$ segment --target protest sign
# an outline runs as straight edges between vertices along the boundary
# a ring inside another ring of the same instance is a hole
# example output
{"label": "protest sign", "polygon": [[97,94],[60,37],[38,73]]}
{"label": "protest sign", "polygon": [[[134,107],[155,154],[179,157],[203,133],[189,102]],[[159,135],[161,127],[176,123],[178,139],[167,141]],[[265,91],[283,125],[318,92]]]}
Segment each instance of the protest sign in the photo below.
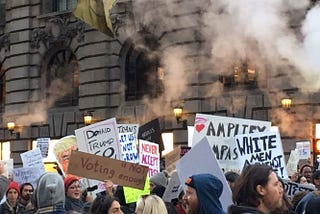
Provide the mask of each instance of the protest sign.
{"label": "protest sign", "polygon": [[234,118],[235,117],[227,117],[210,115],[200,114],[196,114],[195,123],[195,127],[193,137],[193,146],[197,144],[203,137],[207,137],[211,148],[215,154],[221,168],[227,170],[238,170],[238,162],[237,164],[238,157],[238,153],[237,148],[234,141],[234,136],[241,134],[260,132],[268,131],[271,126],[271,122],[254,120]]}
{"label": "protest sign", "polygon": [[45,169],[44,164],[42,159],[42,155],[40,150],[41,149],[37,148],[36,149],[25,152],[20,154],[22,160],[23,166],[23,167],[27,168],[28,167],[37,167],[41,169],[43,174],[44,172],[45,174]]}
{"label": "protest sign", "polygon": [[124,193],[126,204],[132,203],[137,201],[140,195],[149,195],[150,193],[150,185],[148,176],[147,175],[145,185],[143,190],[138,189],[129,187],[123,187]]}
{"label": "protest sign", "polygon": [[139,139],[145,140],[150,142],[157,143],[159,146],[159,151],[163,151],[164,150],[164,146],[162,141],[160,127],[159,120],[157,119],[155,119],[139,127],[138,138]]}
{"label": "protest sign", "polygon": [[79,150],[85,152],[92,154],[99,155],[105,157],[117,159],[121,159],[121,154],[119,142],[119,138],[118,134],[116,121],[115,118],[111,118],[82,128],[75,130],[76,137]]}
{"label": "protest sign", "polygon": [[297,154],[299,159],[309,159],[310,157],[310,141],[304,141],[300,142],[296,142],[296,148]]}
{"label": "protest sign", "polygon": [[286,168],[287,170],[288,176],[294,175],[298,170],[298,165],[299,159],[297,153],[297,151],[295,150],[291,150],[291,152],[289,158],[287,162]]}
{"label": "protest sign", "polygon": [[182,146],[177,146],[175,149],[168,153],[164,156],[165,160],[166,169],[169,173],[175,170],[176,168],[175,163],[183,156],[191,149],[190,147]]}
{"label": "protest sign", "polygon": [[127,133],[129,132],[134,134],[135,135],[135,139],[138,139],[139,124],[117,124],[117,129],[119,134],[123,133]]}
{"label": "protest sign", "polygon": [[194,130],[194,126],[189,126],[187,127],[188,135],[188,147],[192,147],[192,143]]}
{"label": "protest sign", "polygon": [[13,175],[13,167],[14,169],[13,159],[10,159],[6,160],[2,160],[5,170],[5,174],[7,178],[12,179]]}
{"label": "protest sign", "polygon": [[34,167],[22,168],[17,168],[13,169],[13,179],[20,185],[24,183],[30,183],[32,184],[34,188],[36,188],[38,179],[43,173],[42,169],[36,166],[32,166]]}
{"label": "protest sign", "polygon": [[159,171],[160,173],[160,162],[159,145],[155,143],[150,142],[143,140],[139,140],[139,162],[141,165],[148,166],[149,168],[148,174],[149,178],[158,173]]}
{"label": "protest sign", "polygon": [[238,157],[239,168],[241,169],[247,165],[253,164],[257,162],[272,166],[273,170],[282,178],[289,178],[285,166],[285,162],[282,144],[279,132],[269,132],[268,132],[239,135],[235,136],[236,146],[237,144],[239,159]]}
{"label": "protest sign", "polygon": [[136,145],[136,139],[134,133],[120,133],[119,136],[120,143],[122,156],[122,160],[125,161],[133,163],[138,163],[139,161]]}
{"label": "protest sign", "polygon": [[145,184],[145,179],[147,175],[148,171],[148,167],[114,159],[91,154],[78,151],[72,151],[69,164],[68,172],[72,174],[84,177],[101,181],[107,180],[111,180],[115,183],[123,186],[127,186],[140,189],[143,189]]}
{"label": "protest sign", "polygon": [[171,174],[170,178],[171,177],[169,182],[163,195],[162,199],[166,202],[171,202],[172,199],[178,198],[180,191],[179,193],[179,188],[181,187],[181,183],[179,179],[178,175],[176,171],[175,171]]}
{"label": "protest sign", "polygon": [[220,167],[206,137],[205,137],[198,143],[176,163],[176,167],[179,178],[183,186],[186,179],[190,176],[196,174],[205,173],[209,173],[217,177],[223,184],[223,191],[221,197],[220,195],[220,200],[222,204],[224,210],[226,211],[229,205],[233,204],[232,199],[232,194],[230,188]]}
{"label": "protest sign", "polygon": [[42,157],[45,158],[48,156],[49,145],[50,139],[51,138],[37,138],[37,148],[39,148],[41,152]]}
{"label": "protest sign", "polygon": [[285,192],[288,197],[288,198],[292,198],[295,194],[299,192],[306,191],[311,192],[315,190],[315,187],[309,184],[301,184],[297,183],[287,180],[283,179]]}

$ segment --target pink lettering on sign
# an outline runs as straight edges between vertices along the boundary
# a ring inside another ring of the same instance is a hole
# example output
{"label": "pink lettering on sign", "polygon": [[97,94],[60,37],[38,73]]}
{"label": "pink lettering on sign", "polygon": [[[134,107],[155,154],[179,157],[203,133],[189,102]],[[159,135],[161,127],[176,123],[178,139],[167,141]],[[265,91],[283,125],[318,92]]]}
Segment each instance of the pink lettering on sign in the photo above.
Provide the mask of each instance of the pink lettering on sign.
{"label": "pink lettering on sign", "polygon": [[158,153],[157,148],[155,145],[146,144],[142,144],[142,148],[143,152],[154,154],[156,155]]}
{"label": "pink lettering on sign", "polygon": [[142,164],[147,164],[149,166],[156,166],[158,165],[158,161],[159,159],[160,158],[156,157],[150,155],[142,154],[141,161]]}

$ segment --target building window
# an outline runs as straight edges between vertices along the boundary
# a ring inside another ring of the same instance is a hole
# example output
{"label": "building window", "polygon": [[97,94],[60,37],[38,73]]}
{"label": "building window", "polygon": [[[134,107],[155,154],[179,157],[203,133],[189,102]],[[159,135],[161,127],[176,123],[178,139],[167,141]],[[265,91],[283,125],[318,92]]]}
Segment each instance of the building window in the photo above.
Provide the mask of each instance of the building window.
{"label": "building window", "polygon": [[152,98],[156,98],[163,93],[163,85],[162,81],[163,77],[163,70],[160,65],[159,57],[156,50],[158,46],[157,42],[154,38],[150,37],[146,37],[144,42],[144,46],[132,44],[128,50],[126,55],[125,66],[125,82],[126,86],[125,93],[125,97],[126,101],[140,100],[144,97]]}
{"label": "building window", "polygon": [[4,112],[5,106],[6,89],[6,82],[5,75],[5,71],[0,65],[0,113]]}
{"label": "building window", "polygon": [[229,75],[222,75],[220,76],[220,80],[224,85],[226,87],[232,87],[243,86],[249,88],[256,88],[257,86],[257,72],[255,68],[249,66],[248,63],[239,63],[232,66],[232,73]]}
{"label": "building window", "polygon": [[77,0],[43,0],[42,2],[42,6],[43,14],[55,12],[65,11],[69,11],[74,10],[77,4]]}
{"label": "building window", "polygon": [[69,50],[65,49],[61,49],[54,53],[50,59],[46,67],[47,75],[46,74],[47,82],[46,80],[47,96],[47,101],[51,103],[49,105],[56,107],[78,106],[79,86],[79,74],[78,63],[76,59],[74,54]]}
{"label": "building window", "polygon": [[3,25],[5,25],[5,13],[6,15],[5,11],[5,7],[6,3],[5,5],[5,0],[0,0],[0,15],[1,13],[0,18],[0,26]]}

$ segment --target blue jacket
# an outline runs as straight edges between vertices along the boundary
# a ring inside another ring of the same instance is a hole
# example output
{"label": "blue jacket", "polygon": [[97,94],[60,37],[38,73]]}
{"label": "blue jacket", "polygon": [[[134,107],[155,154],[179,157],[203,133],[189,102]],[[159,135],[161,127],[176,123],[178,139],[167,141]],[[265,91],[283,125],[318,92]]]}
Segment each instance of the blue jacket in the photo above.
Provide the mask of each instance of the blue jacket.
{"label": "blue jacket", "polygon": [[225,213],[219,200],[219,198],[221,195],[223,191],[223,185],[221,181],[216,177],[211,174],[206,173],[204,174],[199,174],[191,176],[191,178],[193,182],[194,187],[196,191],[199,203],[199,214],[225,214]]}

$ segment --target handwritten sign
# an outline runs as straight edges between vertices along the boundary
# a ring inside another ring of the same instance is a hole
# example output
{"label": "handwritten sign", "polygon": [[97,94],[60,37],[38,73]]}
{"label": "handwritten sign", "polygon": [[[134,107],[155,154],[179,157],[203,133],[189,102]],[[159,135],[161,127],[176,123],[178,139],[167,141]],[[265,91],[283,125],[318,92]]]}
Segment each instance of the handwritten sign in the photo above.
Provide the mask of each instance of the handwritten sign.
{"label": "handwritten sign", "polygon": [[301,184],[297,183],[287,180],[283,180],[284,184],[284,188],[287,196],[290,198],[291,198],[297,193],[303,191],[307,191],[311,192],[315,190],[315,187],[308,184]]}
{"label": "handwritten sign", "polygon": [[310,142],[308,141],[305,141],[301,142],[296,142],[296,148],[297,154],[300,160],[301,159],[306,159],[310,158]]}
{"label": "handwritten sign", "polygon": [[178,198],[180,192],[179,191],[179,190],[181,183],[178,176],[177,172],[176,171],[171,174],[171,177],[164,193],[162,199],[166,202],[171,202],[172,199]]}
{"label": "handwritten sign", "polygon": [[45,173],[45,167],[42,159],[42,155],[40,150],[41,149],[37,148],[36,149],[25,152],[20,154],[22,160],[23,166],[24,167],[26,168],[31,167],[38,167],[43,171],[41,172]]}
{"label": "handwritten sign", "polygon": [[287,162],[286,168],[287,170],[288,175],[294,175],[298,170],[298,165],[299,159],[297,153],[297,151],[295,150],[291,150],[289,158]]}
{"label": "handwritten sign", "polygon": [[187,153],[177,162],[176,167],[178,174],[179,178],[182,183],[181,185],[184,186],[184,181],[190,176],[196,174],[205,173],[209,173],[216,176],[223,184],[223,191],[221,196],[219,200],[220,200],[224,210],[227,211],[227,209],[232,203],[233,205],[232,199],[232,195],[231,190],[221,169],[212,150],[206,137],[204,137],[199,143],[192,147],[192,149]]}
{"label": "handwritten sign", "polygon": [[123,186],[127,186],[140,189],[143,189],[145,184],[145,179],[148,172],[148,167],[123,161],[113,159],[90,154],[78,151],[72,151],[68,169],[69,173],[83,177],[102,181],[108,179],[106,180],[111,180],[115,183]]}
{"label": "handwritten sign", "polygon": [[38,178],[44,173],[41,169],[41,168],[34,166],[36,167],[21,168],[17,168],[13,169],[13,179],[20,184],[27,183],[27,182],[32,184],[35,189],[36,187]]}
{"label": "handwritten sign", "polygon": [[159,171],[160,173],[160,162],[159,145],[155,143],[150,142],[143,140],[139,140],[139,153],[140,158],[139,162],[141,165],[148,166],[149,168],[148,174],[149,178],[158,173]]}
{"label": "handwritten sign", "polygon": [[145,140],[150,142],[157,143],[159,146],[160,151],[162,151],[164,150],[164,146],[162,140],[161,134],[159,120],[157,119],[155,119],[139,127],[138,138],[139,139]]}
{"label": "handwritten sign", "polygon": [[14,163],[13,159],[10,159],[6,160],[2,160],[5,170],[5,174],[7,178],[12,179],[13,177],[13,173]]}
{"label": "handwritten sign", "polygon": [[238,159],[239,155],[236,146],[234,142],[234,138],[236,135],[259,132],[263,132],[269,130],[271,126],[271,122],[245,119],[236,118],[201,114],[196,114],[194,130],[192,145],[196,145],[203,137],[207,137],[211,148],[216,156],[220,166],[227,171],[234,170],[238,170]]}
{"label": "handwritten sign", "polygon": [[143,190],[140,190],[135,188],[127,187],[123,187],[124,192],[125,200],[127,204],[131,203],[136,202],[141,195],[149,195],[150,193],[150,186],[149,179],[147,176],[146,179],[145,185]]}
{"label": "handwritten sign", "polygon": [[129,132],[134,134],[135,135],[135,139],[138,139],[139,124],[117,124],[117,129],[119,134],[123,133],[127,133]]}
{"label": "handwritten sign", "polygon": [[134,133],[120,133],[119,135],[121,150],[122,156],[122,160],[125,161],[133,163],[138,163],[139,161],[136,145],[136,139]]}
{"label": "handwritten sign", "polygon": [[244,166],[258,162],[268,165],[272,166],[273,170],[282,178],[289,178],[285,167],[285,163],[281,140],[279,132],[264,132],[262,133],[257,133],[241,135],[237,135],[235,138],[237,146],[239,153],[239,167],[242,169]]}
{"label": "handwritten sign", "polygon": [[39,148],[41,152],[43,158],[46,158],[48,155],[49,146],[50,138],[37,138],[37,148]]}
{"label": "handwritten sign", "polygon": [[164,156],[165,160],[165,163],[166,169],[169,173],[176,169],[175,164],[180,158],[181,156],[181,147],[179,146],[175,148],[170,152],[168,153]]}
{"label": "handwritten sign", "polygon": [[75,130],[76,137],[79,151],[83,151],[92,154],[99,155],[105,157],[117,159],[121,159],[121,154],[119,142],[119,138],[118,134],[116,121],[115,118],[112,118],[107,120],[92,124],[92,125],[88,126]]}

